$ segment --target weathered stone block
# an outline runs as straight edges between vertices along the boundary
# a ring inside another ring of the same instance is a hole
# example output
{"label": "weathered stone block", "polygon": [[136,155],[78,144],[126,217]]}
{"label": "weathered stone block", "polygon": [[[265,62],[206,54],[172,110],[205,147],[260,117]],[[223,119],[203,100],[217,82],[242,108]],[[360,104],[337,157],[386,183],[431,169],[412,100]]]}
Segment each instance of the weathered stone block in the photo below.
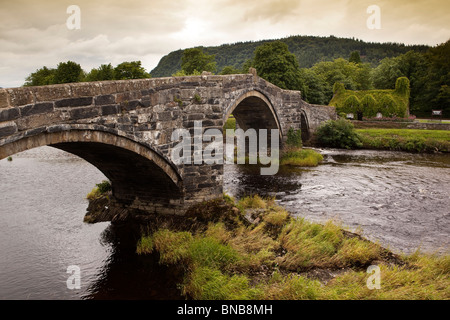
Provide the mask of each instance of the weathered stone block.
{"label": "weathered stone block", "polygon": [[105,105],[101,106],[101,114],[104,116],[115,114],[119,113],[119,106],[117,105]]}
{"label": "weathered stone block", "polygon": [[95,105],[111,105],[116,103],[114,95],[108,94],[110,95],[102,95],[94,97]]}
{"label": "weathered stone block", "polygon": [[13,122],[8,122],[4,123],[0,123],[0,137],[4,137],[15,133],[17,132],[17,125]]}
{"label": "weathered stone block", "polygon": [[83,119],[91,118],[95,117],[99,115],[99,109],[90,107],[86,107],[88,108],[75,108],[70,110],[70,117],[72,120],[76,120]]}
{"label": "weathered stone block", "polygon": [[18,108],[8,108],[6,109],[1,109],[0,112],[0,122],[9,121],[17,119],[20,117],[20,113]]}
{"label": "weathered stone block", "polygon": [[59,100],[55,102],[55,106],[56,108],[73,107],[78,107],[91,105],[93,101],[93,97],[81,97],[79,98],[71,98]]}
{"label": "weathered stone block", "polygon": [[42,103],[39,103],[28,105],[21,107],[20,108],[20,113],[22,117],[38,114],[47,113],[53,111],[54,106],[52,102],[46,102]]}

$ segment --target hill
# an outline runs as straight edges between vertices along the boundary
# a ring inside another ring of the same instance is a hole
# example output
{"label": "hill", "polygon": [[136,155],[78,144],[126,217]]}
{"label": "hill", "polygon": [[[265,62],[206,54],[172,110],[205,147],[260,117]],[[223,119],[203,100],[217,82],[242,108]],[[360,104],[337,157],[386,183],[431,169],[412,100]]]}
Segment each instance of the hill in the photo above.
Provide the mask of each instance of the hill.
{"label": "hill", "polygon": [[[359,51],[362,62],[370,63],[375,68],[383,58],[397,56],[412,50],[419,52],[424,52],[429,49],[429,46],[421,45],[412,45],[412,46],[396,43],[378,43],[366,42],[357,39],[339,38],[333,36],[325,37],[303,36],[291,36],[280,40],[288,45],[290,52],[295,54],[299,62],[301,68],[310,68],[316,63],[322,61],[330,61],[340,57],[348,58],[353,51]],[[206,54],[215,54],[218,72],[226,66],[232,66],[240,70],[246,61],[252,58],[255,48],[264,43],[275,40],[241,42],[211,47],[201,47]],[[181,58],[184,51],[180,49],[172,52],[162,58],[159,63],[151,72],[152,77],[161,77],[170,76],[181,69]]]}

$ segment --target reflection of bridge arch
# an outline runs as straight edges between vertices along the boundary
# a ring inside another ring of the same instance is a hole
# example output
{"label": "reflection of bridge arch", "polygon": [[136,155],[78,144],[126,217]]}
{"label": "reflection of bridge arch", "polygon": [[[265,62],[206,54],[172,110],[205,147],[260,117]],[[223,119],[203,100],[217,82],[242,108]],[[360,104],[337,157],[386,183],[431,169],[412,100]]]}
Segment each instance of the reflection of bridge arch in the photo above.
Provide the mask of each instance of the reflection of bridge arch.
{"label": "reflection of bridge arch", "polygon": [[115,199],[124,204],[132,204],[136,197],[144,203],[169,203],[182,198],[182,180],[175,166],[149,146],[135,141],[130,138],[100,130],[72,129],[68,126],[58,126],[59,130],[42,133],[25,137],[17,136],[16,139],[10,138],[11,142],[0,146],[0,159],[4,158],[22,151],[43,146],[51,146],[79,156],[99,169],[111,182]]}

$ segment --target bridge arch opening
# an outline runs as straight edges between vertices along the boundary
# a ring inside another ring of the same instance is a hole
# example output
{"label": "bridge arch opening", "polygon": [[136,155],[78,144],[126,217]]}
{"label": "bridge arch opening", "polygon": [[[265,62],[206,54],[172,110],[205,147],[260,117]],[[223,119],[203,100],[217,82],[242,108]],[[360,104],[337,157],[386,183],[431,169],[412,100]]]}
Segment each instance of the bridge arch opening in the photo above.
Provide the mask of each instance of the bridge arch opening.
{"label": "bridge arch opening", "polygon": [[7,144],[0,146],[0,160],[17,153],[30,149],[43,146],[50,146],[73,154],[89,162],[101,171],[111,182],[114,199],[118,205],[149,211],[160,209],[169,210],[175,210],[182,203],[183,195],[181,178],[175,167],[159,154],[150,148],[125,137],[118,136],[108,132],[84,130],[67,130],[62,132],[43,133],[33,136],[16,140]]}
{"label": "bridge arch opening", "polygon": [[310,133],[308,120],[305,113],[303,112],[301,112],[300,120],[301,136],[302,142],[304,143],[310,140]]}
{"label": "bridge arch opening", "polygon": [[268,133],[270,136],[270,129],[279,129],[280,141],[282,136],[282,130],[275,110],[272,104],[266,96],[258,91],[254,90],[244,94],[231,104],[227,109],[224,118],[224,124],[231,115],[236,119],[236,127],[244,130],[253,129],[257,130],[262,129],[268,129]]}

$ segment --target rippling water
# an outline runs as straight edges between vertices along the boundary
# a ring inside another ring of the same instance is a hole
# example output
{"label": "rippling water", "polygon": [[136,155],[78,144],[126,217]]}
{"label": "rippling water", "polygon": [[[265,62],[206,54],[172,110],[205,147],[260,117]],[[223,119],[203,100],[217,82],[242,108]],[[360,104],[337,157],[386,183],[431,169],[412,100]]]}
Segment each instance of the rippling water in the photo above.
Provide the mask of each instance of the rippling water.
{"label": "rippling water", "polygon": [[311,221],[325,222],[331,219],[341,223],[343,227],[355,231],[360,229],[366,237],[392,249],[396,252],[412,253],[418,249],[428,252],[450,252],[450,154],[433,154],[423,155],[398,152],[370,151],[320,150],[325,157],[324,164],[312,169],[283,169],[275,176],[260,176],[255,167],[230,165],[226,168],[225,181],[226,190],[229,194],[239,198],[245,195],[256,193],[264,195],[275,196],[279,203],[295,215],[304,217]]}
{"label": "rippling water", "polygon": [[[0,299],[180,299],[171,270],[160,266],[153,258],[138,258],[134,252],[136,239],[127,239],[127,230],[118,230],[108,223],[84,224],[83,219],[88,204],[85,197],[95,184],[105,179],[102,173],[83,160],[53,148],[42,147],[13,156],[13,161],[0,160]],[[419,246],[428,251],[448,251],[450,226],[450,155],[418,155],[392,152],[323,150],[325,164],[313,169],[282,170],[275,176],[259,176],[259,168],[244,166],[225,166],[224,185],[227,192],[237,197],[253,193],[274,195],[282,205],[296,215],[303,216],[310,220],[322,222],[334,218],[350,229],[361,227],[368,238],[378,241],[396,251],[412,252]],[[81,289],[69,290],[66,283],[69,275],[66,268],[71,265],[80,267]]]}

